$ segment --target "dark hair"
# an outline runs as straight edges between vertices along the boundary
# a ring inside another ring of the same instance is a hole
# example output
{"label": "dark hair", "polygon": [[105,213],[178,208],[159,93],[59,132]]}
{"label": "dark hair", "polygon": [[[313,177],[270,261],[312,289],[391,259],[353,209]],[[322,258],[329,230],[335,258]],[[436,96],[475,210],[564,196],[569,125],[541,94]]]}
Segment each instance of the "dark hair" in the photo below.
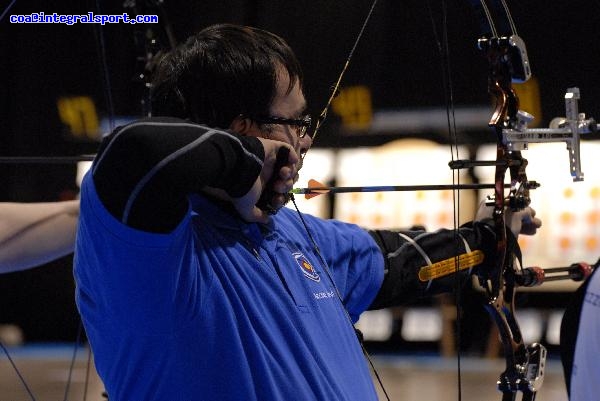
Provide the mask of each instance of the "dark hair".
{"label": "dark hair", "polygon": [[220,24],[211,26],[192,36],[184,43],[160,60],[154,73],[152,88],[152,105],[153,115],[178,117],[215,127],[228,128],[231,122],[240,114],[249,116],[268,115],[271,102],[276,94],[277,70],[282,67],[286,70],[290,79],[289,92],[297,81],[302,88],[303,82],[302,72],[298,61],[292,50],[283,39],[276,35],[260,29],[228,24]]}

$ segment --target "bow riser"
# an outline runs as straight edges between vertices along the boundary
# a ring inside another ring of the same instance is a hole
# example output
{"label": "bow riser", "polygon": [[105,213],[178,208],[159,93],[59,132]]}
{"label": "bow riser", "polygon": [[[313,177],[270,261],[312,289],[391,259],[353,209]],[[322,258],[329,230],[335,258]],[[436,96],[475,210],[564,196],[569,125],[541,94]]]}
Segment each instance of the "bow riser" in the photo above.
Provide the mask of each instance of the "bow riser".
{"label": "bow riser", "polygon": [[[518,151],[508,149],[503,136],[504,130],[516,125],[519,101],[511,85],[514,68],[512,64],[513,49],[509,38],[492,38],[479,40],[479,47],[486,52],[490,68],[488,82],[488,92],[496,99],[496,106],[488,125],[497,138],[497,153],[496,158],[493,220],[497,243],[493,270],[483,273],[481,279],[487,295],[486,309],[497,326],[503,346],[506,368],[498,380],[498,389],[503,393],[503,401],[514,401],[518,392],[523,392],[523,400],[534,400],[535,394],[527,376],[529,353],[525,344],[515,315],[514,306],[517,260],[507,237],[505,211],[507,206],[516,211],[529,206],[529,188],[525,171],[527,162]],[[510,175],[511,184],[508,196],[504,194],[504,183],[507,171]]]}

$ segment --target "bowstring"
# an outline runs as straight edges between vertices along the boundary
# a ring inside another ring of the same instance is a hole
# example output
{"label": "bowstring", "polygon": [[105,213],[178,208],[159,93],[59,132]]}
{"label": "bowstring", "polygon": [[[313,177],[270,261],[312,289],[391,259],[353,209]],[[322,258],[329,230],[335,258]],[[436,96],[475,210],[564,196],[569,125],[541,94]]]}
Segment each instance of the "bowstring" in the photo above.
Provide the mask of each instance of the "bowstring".
{"label": "bowstring", "polygon": [[[325,121],[329,110],[334,99],[338,95],[339,88],[357,47],[360,42],[377,4],[379,0],[373,0],[356,38],[347,57],[340,73],[338,76],[327,101],[317,120],[311,137],[314,142],[322,125]],[[325,260],[321,253],[317,243],[308,227],[300,210],[296,203],[294,195],[290,193],[290,198],[308,237],[322,265],[324,270],[335,290],[337,297],[348,320],[352,327],[354,327],[352,320],[343,302],[341,295]],[[359,337],[358,341],[362,351],[387,401],[391,401],[382,379],[371,357],[363,343]],[[308,152],[308,150],[300,157],[304,158]]]}
{"label": "bowstring", "polygon": [[513,19],[508,6],[505,0],[501,0],[502,5],[505,11],[510,27],[512,34],[517,35],[518,35],[516,28],[516,26]]}
{"label": "bowstring", "polygon": [[22,384],[27,392],[29,396],[32,401],[36,401],[36,399],[27,383],[11,356],[4,344],[0,341],[0,348],[3,348],[2,349],[13,369],[19,378]]}
{"label": "bowstring", "polygon": [[[498,37],[498,34],[489,9],[485,1],[486,0],[480,0],[481,5],[484,12],[491,31],[492,33],[492,37]],[[504,3],[505,10],[508,10],[506,4],[503,0],[502,2]],[[511,25],[512,26],[513,26],[512,22],[512,18],[510,19]]]}
{"label": "bowstring", "polygon": [[9,11],[16,2],[16,0],[12,0],[10,4],[6,7],[0,16],[0,20],[1,22],[4,17]]}
{"label": "bowstring", "polygon": [[90,378],[92,356],[91,347],[87,346],[87,354],[86,373],[86,377],[84,383],[83,397],[83,401],[87,401],[87,396]]}
{"label": "bowstring", "polygon": [[[323,269],[327,276],[329,281],[333,287],[337,298],[341,306],[346,318],[357,334],[358,337],[358,331],[354,326],[351,316],[346,308],[342,297],[338,287],[335,282],[333,275],[325,259],[321,253],[317,243],[296,203],[294,195],[291,194],[290,198],[295,208],[301,222],[314,250],[318,257]],[[391,401],[382,379],[369,353],[364,345],[363,338],[357,338],[362,351],[387,401]]]}
{"label": "bowstring", "polygon": [[[338,94],[340,85],[353,57],[355,51],[362,38],[362,37],[377,4],[379,0],[373,0],[368,13],[364,20],[360,30],[346,59],[343,67],[332,89],[329,97],[317,120],[313,133],[311,136],[314,142],[322,125],[325,121],[329,110],[334,99]],[[301,157],[304,158],[307,152]]]}
{"label": "bowstring", "polygon": [[[115,113],[112,93],[112,89],[108,64],[104,31],[102,26],[98,26],[96,33],[96,47],[101,63],[102,80],[109,123],[109,133],[115,128]],[[64,396],[64,401],[68,401],[68,394],[72,379],[72,375],[80,342],[84,331],[81,317],[79,317],[79,322],[77,334],[70,363],[70,367],[68,373],[68,379],[66,385]],[[87,398],[91,368],[92,353],[88,343],[88,348],[84,386],[83,401]],[[101,0],[95,0],[96,14],[101,15]]]}
{"label": "bowstring", "polygon": [[[97,50],[102,66],[102,71],[103,85],[108,116],[109,124],[109,132],[113,131],[115,124],[115,115],[112,92],[109,69],[108,68],[108,63],[106,53],[106,46],[103,26],[97,24]],[[100,0],[95,1],[97,15],[101,14]]]}
{"label": "bowstring", "polygon": [[[68,379],[65,388],[63,401],[68,401],[68,395],[72,379],[72,375],[74,368],[74,366],[78,349],[80,343],[83,330],[83,326],[80,320],[78,328],[75,344],[73,348],[72,357],[70,362],[70,366],[68,372]],[[84,387],[87,389],[87,382]],[[88,376],[86,371],[86,380]]]}
{"label": "bowstring", "polygon": [[[432,8],[429,0],[426,3],[432,26],[434,37],[438,51],[442,73],[442,82],[446,111],[447,127],[449,138],[449,144],[452,162],[459,157],[454,98],[454,93],[452,80],[448,32],[448,19],[447,4],[445,0],[440,1],[442,16],[442,38],[438,32]],[[455,345],[457,352],[457,397],[458,401],[462,401],[462,395],[461,336],[462,329],[460,308],[461,302],[461,292],[462,284],[460,278],[460,273],[459,257],[460,251],[457,247],[457,250],[454,261],[455,271],[455,286],[454,290],[456,314]],[[458,248],[459,240],[458,228],[460,223],[460,190],[454,189],[452,192],[453,214],[453,227],[454,239]],[[460,183],[460,174],[458,170],[452,170],[452,183],[453,187],[457,187]]]}
{"label": "bowstring", "polygon": [[[26,391],[28,395],[32,401],[37,401],[32,391],[27,382],[14,361],[9,352],[8,349],[0,339],[0,347],[6,356],[14,371],[17,375],[19,379]],[[0,22],[5,17],[16,2],[16,0],[12,0],[5,8],[0,15]]]}
{"label": "bowstring", "polygon": [[[97,28],[96,44],[98,56],[101,60],[102,70],[103,86],[109,123],[109,132],[113,131],[115,127],[115,114],[111,83],[107,57],[105,38],[103,27],[101,26]],[[66,387],[64,401],[67,401],[68,391],[70,384],[78,347],[84,330],[81,318],[80,319],[78,331],[71,362],[69,373],[69,378]],[[91,370],[92,350],[88,343],[88,347],[86,366],[86,370],[83,393],[83,401],[87,399]],[[175,47],[177,43],[170,24],[167,20],[165,29],[171,49]],[[99,16],[101,13],[101,0],[95,0],[96,11]],[[161,3],[157,4],[162,14],[162,18],[167,19],[167,15]]]}

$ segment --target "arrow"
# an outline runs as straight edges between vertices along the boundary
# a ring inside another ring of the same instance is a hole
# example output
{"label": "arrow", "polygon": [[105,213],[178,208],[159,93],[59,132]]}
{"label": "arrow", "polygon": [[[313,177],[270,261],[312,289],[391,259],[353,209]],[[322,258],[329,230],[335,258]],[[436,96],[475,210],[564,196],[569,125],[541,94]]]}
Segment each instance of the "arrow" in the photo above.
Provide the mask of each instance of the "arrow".
{"label": "arrow", "polygon": [[[494,184],[462,184],[418,185],[394,186],[361,186],[339,187],[330,187],[310,178],[307,188],[294,188],[289,192],[293,194],[304,194],[306,199],[310,199],[319,195],[330,193],[345,193],[368,192],[382,192],[405,191],[448,190],[477,189],[490,189],[494,188]],[[505,187],[511,187],[507,183]]]}

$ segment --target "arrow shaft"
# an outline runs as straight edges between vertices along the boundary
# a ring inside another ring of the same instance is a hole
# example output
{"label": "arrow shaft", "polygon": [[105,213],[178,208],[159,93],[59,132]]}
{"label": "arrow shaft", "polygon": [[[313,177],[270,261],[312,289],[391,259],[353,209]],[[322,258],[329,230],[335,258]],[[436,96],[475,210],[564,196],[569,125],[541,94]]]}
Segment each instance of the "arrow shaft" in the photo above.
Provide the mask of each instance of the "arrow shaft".
{"label": "arrow shaft", "polygon": [[409,191],[447,190],[480,189],[490,189],[494,188],[494,184],[462,184],[456,185],[448,184],[446,185],[443,184],[439,185],[416,185],[394,186],[359,186],[337,187],[323,187],[301,188],[293,188],[290,192],[294,194],[315,194],[327,192],[330,193],[345,193],[368,192],[386,192]]}

